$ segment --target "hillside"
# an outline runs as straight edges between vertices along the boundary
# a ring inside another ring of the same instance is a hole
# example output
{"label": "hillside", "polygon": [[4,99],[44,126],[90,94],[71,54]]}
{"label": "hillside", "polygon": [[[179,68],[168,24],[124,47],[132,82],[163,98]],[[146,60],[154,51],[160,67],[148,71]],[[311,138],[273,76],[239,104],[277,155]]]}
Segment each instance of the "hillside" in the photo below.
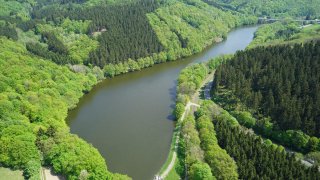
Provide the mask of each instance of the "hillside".
{"label": "hillside", "polygon": [[205,2],[213,6],[221,8],[227,10],[235,11],[240,13],[252,15],[253,14],[260,17],[268,16],[271,17],[297,17],[301,18],[305,17],[314,18],[318,18],[320,15],[320,11],[319,13],[320,6],[318,1],[293,0],[280,0],[276,1],[254,0],[202,0]]}
{"label": "hillside", "polygon": [[82,73],[75,73],[71,71],[66,67],[59,66],[51,62],[34,56],[27,52],[26,48],[20,44],[4,38],[0,38],[0,75],[1,79],[0,88],[1,95],[0,100],[0,161],[2,165],[16,169],[23,169],[26,178],[37,179],[39,176],[41,164],[53,166],[56,172],[66,175],[70,179],[76,179],[84,169],[88,176],[95,179],[108,178],[114,176],[108,171],[104,160],[96,149],[75,135],[69,134],[69,129],[65,122],[68,110],[75,107],[83,93],[89,91],[96,82],[99,76],[98,71],[88,69]]}
{"label": "hillside", "polygon": [[262,25],[257,31],[255,34],[254,40],[252,41],[248,47],[248,48],[252,48],[258,46],[269,46],[283,44],[291,44],[302,43],[314,40],[318,40],[320,37],[320,25],[318,24],[311,24],[303,26],[297,23],[291,22],[293,23],[283,22],[274,22],[276,23]]}
{"label": "hillside", "polygon": [[[200,52],[208,46],[223,40],[231,29],[239,26],[257,23],[257,15],[277,16],[318,17],[318,12],[311,8],[317,8],[318,4],[308,4],[307,10],[298,8],[301,3],[306,4],[307,1],[292,2],[288,0],[277,3],[273,1],[265,7],[261,7],[261,2],[256,3],[250,2],[238,7],[239,1],[235,1],[231,3],[195,0],[63,0],[48,1],[44,0],[0,0],[0,117],[0,164],[10,168],[23,170],[26,178],[35,179],[39,177],[39,167],[44,166],[52,166],[55,172],[64,175],[70,179],[76,179],[83,176],[92,179],[106,179],[129,178],[118,174],[113,174],[107,170],[106,162],[94,147],[75,135],[71,134],[65,122],[68,111],[76,107],[79,100],[84,94],[89,92],[93,86],[105,78],[146,68],[158,63],[176,60]],[[265,10],[266,7],[274,7],[275,11]],[[311,135],[317,135],[317,132],[307,132]]]}
{"label": "hillside", "polygon": [[[248,117],[243,119],[245,123],[253,127],[267,136],[272,138],[295,149],[305,152],[319,150],[316,137],[310,138],[310,136],[315,136],[319,137],[319,86],[318,88],[319,80],[319,42],[311,42],[301,45],[297,44],[293,46],[288,45],[284,46],[260,47],[237,53],[234,58],[222,65],[217,69],[213,89],[215,95],[218,101],[227,109],[234,112],[235,116]],[[241,111],[248,111],[252,113],[257,120],[246,122],[250,118]]]}

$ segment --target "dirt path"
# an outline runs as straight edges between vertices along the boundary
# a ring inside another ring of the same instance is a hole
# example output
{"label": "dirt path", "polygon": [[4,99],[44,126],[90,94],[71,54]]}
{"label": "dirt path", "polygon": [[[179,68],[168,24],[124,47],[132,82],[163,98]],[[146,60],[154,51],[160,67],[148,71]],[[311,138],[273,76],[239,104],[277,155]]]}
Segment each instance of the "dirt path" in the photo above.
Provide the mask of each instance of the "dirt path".
{"label": "dirt path", "polygon": [[51,170],[53,169],[47,168],[42,168],[42,175],[41,180],[65,180],[66,178],[62,176],[56,174]]}

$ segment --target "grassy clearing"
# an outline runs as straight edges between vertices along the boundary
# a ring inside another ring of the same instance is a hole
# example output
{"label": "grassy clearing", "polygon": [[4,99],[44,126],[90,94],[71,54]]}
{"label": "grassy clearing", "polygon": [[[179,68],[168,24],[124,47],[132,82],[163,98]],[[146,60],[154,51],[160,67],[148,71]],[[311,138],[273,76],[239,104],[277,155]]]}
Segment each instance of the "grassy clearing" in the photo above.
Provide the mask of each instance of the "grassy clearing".
{"label": "grassy clearing", "polygon": [[0,180],[24,180],[23,173],[22,171],[18,170],[12,170],[8,168],[0,167]]}

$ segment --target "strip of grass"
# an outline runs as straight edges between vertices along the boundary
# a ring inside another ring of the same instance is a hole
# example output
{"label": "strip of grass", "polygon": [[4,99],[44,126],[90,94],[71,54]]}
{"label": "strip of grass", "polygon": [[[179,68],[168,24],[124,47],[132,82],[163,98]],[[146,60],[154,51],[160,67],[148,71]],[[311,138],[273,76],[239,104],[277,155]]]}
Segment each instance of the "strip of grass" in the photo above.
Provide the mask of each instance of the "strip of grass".
{"label": "strip of grass", "polygon": [[18,170],[12,170],[8,168],[0,167],[0,180],[24,180],[23,173],[22,171]]}
{"label": "strip of grass", "polygon": [[174,151],[176,151],[175,147],[176,143],[176,140],[179,134],[180,128],[181,127],[179,121],[176,125],[175,129],[174,129],[172,141],[170,147],[170,149],[168,157],[166,161],[163,165],[158,173],[158,175],[161,175],[167,168],[172,160]]}
{"label": "strip of grass", "polygon": [[180,176],[180,174],[176,171],[177,169],[178,164],[179,166],[179,157],[177,157],[177,159],[175,163],[175,165],[172,169],[168,175],[165,179],[166,180],[176,180],[181,179]]}

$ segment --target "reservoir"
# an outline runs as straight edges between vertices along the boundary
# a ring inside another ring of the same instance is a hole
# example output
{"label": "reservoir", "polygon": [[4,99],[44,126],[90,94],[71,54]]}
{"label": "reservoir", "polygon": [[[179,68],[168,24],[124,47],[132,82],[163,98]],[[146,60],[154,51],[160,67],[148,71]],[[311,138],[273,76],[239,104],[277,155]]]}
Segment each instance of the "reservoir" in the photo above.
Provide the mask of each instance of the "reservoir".
{"label": "reservoir", "polygon": [[68,123],[72,133],[77,134],[98,149],[99,151],[106,160],[108,168],[110,171],[128,175],[134,179],[139,180],[151,180],[166,160],[169,150],[174,127],[174,122],[171,115],[173,110],[176,90],[176,81],[181,70],[192,63],[204,62],[219,55],[235,53],[236,51],[245,49],[248,44],[252,41],[257,26],[249,26],[236,29],[230,32],[227,39],[225,41],[209,47],[199,54],[180,60],[156,65],[138,72],[129,73],[105,80],[94,87],[90,93],[84,96],[80,101],[76,109],[69,112]]}

